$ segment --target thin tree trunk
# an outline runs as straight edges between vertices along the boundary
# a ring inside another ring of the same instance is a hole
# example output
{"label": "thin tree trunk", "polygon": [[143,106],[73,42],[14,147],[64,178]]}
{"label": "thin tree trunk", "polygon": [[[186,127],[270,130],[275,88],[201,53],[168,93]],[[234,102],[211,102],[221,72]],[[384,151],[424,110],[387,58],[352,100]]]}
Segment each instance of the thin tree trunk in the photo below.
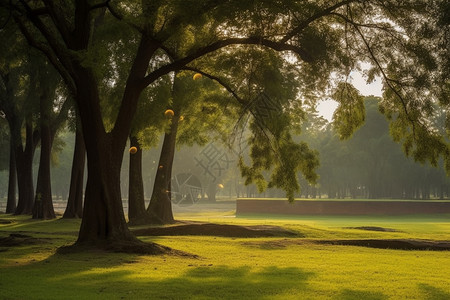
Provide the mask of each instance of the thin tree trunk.
{"label": "thin tree trunk", "polygon": [[208,199],[208,202],[213,203],[215,203],[216,202],[217,186],[214,182],[210,182],[210,183],[207,188],[206,191]]}
{"label": "thin tree trunk", "polygon": [[152,194],[149,206],[147,210],[150,215],[149,223],[162,224],[169,224],[174,222],[171,199],[171,182],[173,161],[175,152],[176,138],[178,126],[178,115],[176,111],[170,127],[170,132],[165,134],[159,162]]}
{"label": "thin tree trunk", "polygon": [[63,218],[81,218],[83,211],[82,205],[83,199],[84,175],[85,165],[86,151],[80,123],[77,123],[76,133],[75,140],[75,145],[72,165],[70,186],[69,195],[65,212],[64,213]]}
{"label": "thin tree trunk", "polygon": [[145,208],[144,190],[142,174],[142,151],[136,136],[130,135],[130,147],[136,147],[137,151],[136,153],[130,153],[129,160],[130,160],[129,169],[129,180],[128,203],[128,215],[129,223],[135,225],[145,223],[147,215],[147,212]]}
{"label": "thin tree trunk", "polygon": [[[20,141],[15,145],[15,149],[17,172],[18,187],[19,193],[18,204],[15,213],[16,215],[25,214],[31,214],[33,205],[34,197],[33,178],[32,165],[35,147],[33,143],[33,132],[31,122],[27,120],[26,125],[26,143],[25,150],[22,149],[22,145]],[[20,132],[19,137],[20,139]]]}
{"label": "thin tree trunk", "polygon": [[[35,198],[32,215],[33,219],[52,219],[56,217],[54,210],[52,199],[51,182],[50,160],[53,137],[48,122],[50,120],[46,119],[41,120],[41,146],[40,159],[37,182]],[[43,118],[42,113],[41,111],[41,118]]]}
{"label": "thin tree trunk", "polygon": [[9,213],[14,213],[16,209],[16,194],[17,176],[16,163],[14,151],[15,146],[14,145],[13,140],[14,139],[10,138],[10,148],[9,161],[10,159],[9,168],[9,172],[8,191],[6,213],[11,214]]}
{"label": "thin tree trunk", "polygon": [[[51,172],[50,168],[51,160],[51,150],[56,130],[52,130],[51,125],[51,118],[53,101],[53,97],[56,86],[53,80],[51,82],[41,83],[41,94],[39,99],[40,115],[39,124],[40,122],[41,150],[36,189],[35,199],[33,209],[33,219],[51,219],[56,218],[53,205],[51,183]],[[39,77],[41,80],[45,80],[44,76],[48,76],[50,74],[44,71],[39,73]]]}

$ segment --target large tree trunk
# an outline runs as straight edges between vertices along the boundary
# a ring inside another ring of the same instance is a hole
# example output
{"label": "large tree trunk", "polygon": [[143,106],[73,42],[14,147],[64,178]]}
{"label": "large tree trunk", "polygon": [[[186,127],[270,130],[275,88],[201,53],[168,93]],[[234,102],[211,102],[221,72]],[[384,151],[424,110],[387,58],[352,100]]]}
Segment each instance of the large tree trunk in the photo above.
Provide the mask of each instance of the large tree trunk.
{"label": "large tree trunk", "polygon": [[[37,182],[35,198],[32,215],[33,219],[52,219],[56,217],[54,210],[52,199],[51,182],[51,173],[50,169],[51,153],[52,143],[53,137],[48,123],[49,119],[43,119],[41,122],[41,148],[40,159]],[[41,112],[41,119],[43,117],[42,110]]]}
{"label": "large tree trunk", "polygon": [[[103,122],[98,88],[99,84],[92,70],[81,65],[78,61],[74,61],[71,70],[76,87],[76,100],[83,131],[83,135],[86,147],[88,175],[86,186],[82,221],[76,246],[90,246],[111,248],[117,251],[127,251],[151,253],[161,253],[167,250],[153,244],[144,243],[137,239],[128,229],[123,210],[120,187],[120,170],[123,158],[123,154],[130,131],[132,119],[136,112],[139,95],[146,86],[142,81],[146,75],[150,59],[158,46],[154,41],[143,36],[137,51],[136,57],[130,71],[114,127],[110,133],[106,132]],[[77,41],[73,50],[80,50],[87,49],[91,29],[84,19],[80,18],[78,23],[80,31],[76,32]],[[79,14],[90,13],[90,6],[81,1],[79,8]]]}
{"label": "large tree trunk", "polygon": [[7,202],[6,213],[10,214],[15,212],[16,208],[16,194],[17,176],[16,163],[14,151],[15,146],[12,138],[10,138],[10,148],[9,161],[10,159],[9,168],[9,174],[8,191]]}
{"label": "large tree trunk", "polygon": [[86,151],[80,123],[78,123],[76,128],[75,145],[72,165],[70,186],[69,195],[65,212],[64,213],[63,218],[81,218],[83,210],[82,206],[84,185],[84,177],[85,163]]}
{"label": "large tree trunk", "polygon": [[142,175],[142,151],[136,136],[130,135],[130,147],[136,147],[137,151],[136,153],[130,153],[129,176],[128,206],[128,215],[129,223],[133,225],[142,224],[146,222],[147,212],[145,208],[144,189]]}
{"label": "large tree trunk", "polygon": [[119,132],[106,133],[102,120],[99,102],[99,97],[95,78],[91,71],[79,66],[77,82],[77,100],[87,154],[88,170],[88,176],[86,186],[83,216],[78,238],[76,245],[89,245],[115,247],[126,245],[131,247],[139,242],[136,238],[132,235],[127,226],[123,210],[120,188],[120,170],[123,157],[123,153],[131,124],[127,127],[121,127]]}
{"label": "large tree trunk", "polygon": [[116,241],[132,241],[134,238],[127,227],[124,215],[120,191],[120,165],[111,158],[111,150],[106,144],[106,138],[101,139],[97,145],[92,145],[89,141],[89,136],[85,130],[84,135],[87,148],[88,166],[88,175],[85,194],[85,206],[83,212],[83,217],[78,239],[77,244],[95,244],[108,243]]}
{"label": "large tree trunk", "polygon": [[[23,150],[21,141],[19,140],[15,143],[15,150],[17,171],[18,189],[19,193],[18,204],[15,213],[16,215],[25,214],[31,214],[32,210],[34,197],[33,178],[32,165],[35,147],[33,141],[33,131],[32,126],[30,121],[26,121],[26,143],[25,150]],[[20,128],[18,135],[20,139]]]}
{"label": "large tree trunk", "polygon": [[176,138],[178,126],[178,120],[179,116],[176,111],[175,114],[171,121],[170,132],[165,134],[157,171],[155,178],[154,186],[148,209],[147,209],[150,215],[149,223],[160,224],[169,224],[174,222],[171,199],[171,182],[173,161],[175,152]]}

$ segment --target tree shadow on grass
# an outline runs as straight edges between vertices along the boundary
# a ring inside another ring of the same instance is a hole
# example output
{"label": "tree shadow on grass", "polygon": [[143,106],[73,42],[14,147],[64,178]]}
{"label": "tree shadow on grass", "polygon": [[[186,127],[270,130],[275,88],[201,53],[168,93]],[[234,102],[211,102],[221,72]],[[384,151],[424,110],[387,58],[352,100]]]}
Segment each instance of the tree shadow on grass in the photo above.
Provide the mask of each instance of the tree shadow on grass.
{"label": "tree shadow on grass", "polygon": [[[182,276],[157,282],[141,282],[147,286],[161,286],[165,292],[165,296],[171,299],[178,298],[183,295],[186,299],[193,298],[220,299],[259,299],[272,298],[277,295],[282,296],[295,288],[296,292],[303,291],[305,296],[308,290],[307,281],[313,274],[308,272],[305,272],[298,268],[289,268],[267,267],[260,270],[254,271],[248,266],[233,268],[225,266],[218,266],[216,267],[198,267],[188,271]],[[149,296],[159,297],[155,294]]]}
{"label": "tree shadow on grass", "polygon": [[335,296],[334,299],[339,300],[362,300],[360,299],[369,300],[381,300],[388,299],[389,297],[380,292],[365,291],[361,290],[344,289],[341,293]]}
{"label": "tree shadow on grass", "polygon": [[[57,254],[43,261],[4,269],[6,277],[10,272],[19,278],[26,277],[29,284],[26,292],[44,299],[157,299],[271,299],[277,296],[281,297],[292,294],[306,297],[310,291],[307,282],[314,274],[295,267],[280,268],[275,266],[260,268],[245,266],[234,267],[206,265],[193,265],[205,263],[205,261],[192,259],[174,258],[180,267],[181,271],[174,274],[163,272],[163,264],[172,257],[167,257],[157,262],[149,264],[144,273],[142,268],[146,267],[142,257],[130,255],[122,256],[108,253],[105,257],[91,258],[87,255],[62,256]],[[4,288],[6,298],[24,298],[30,294],[25,294],[20,289],[14,291],[7,278],[0,286]],[[130,269],[130,264],[142,264],[135,271]],[[13,268],[21,268],[14,272]]]}
{"label": "tree shadow on grass", "polygon": [[423,299],[432,300],[446,300],[450,299],[450,292],[442,290],[442,289],[434,287],[430,285],[426,284],[419,284],[418,286],[421,291],[422,291],[424,295]]}

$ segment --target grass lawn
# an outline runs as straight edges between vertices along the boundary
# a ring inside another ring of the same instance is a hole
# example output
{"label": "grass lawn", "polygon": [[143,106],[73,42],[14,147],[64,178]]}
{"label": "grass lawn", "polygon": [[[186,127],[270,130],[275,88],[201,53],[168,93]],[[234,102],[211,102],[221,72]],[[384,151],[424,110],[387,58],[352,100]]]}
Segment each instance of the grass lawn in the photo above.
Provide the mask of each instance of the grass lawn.
{"label": "grass lawn", "polygon": [[[75,242],[80,221],[59,219],[48,221],[32,220],[28,217],[0,214],[0,238],[16,233],[39,238],[38,243],[13,247],[0,247],[0,299],[370,299],[450,299],[450,251],[415,251],[380,249],[351,246],[324,245],[312,243],[313,239],[396,238],[442,240],[450,241],[450,215],[386,217],[310,217],[256,216],[235,218],[232,211],[224,213],[202,211],[201,213],[177,214],[178,219],[249,225],[279,225],[303,234],[304,238],[234,238],[195,236],[141,237],[144,241],[153,241],[180,250],[198,255],[199,259],[176,256],[149,256],[99,252],[60,254],[55,253],[57,247]],[[376,226],[398,230],[394,232],[379,232],[347,228],[360,226]]]}

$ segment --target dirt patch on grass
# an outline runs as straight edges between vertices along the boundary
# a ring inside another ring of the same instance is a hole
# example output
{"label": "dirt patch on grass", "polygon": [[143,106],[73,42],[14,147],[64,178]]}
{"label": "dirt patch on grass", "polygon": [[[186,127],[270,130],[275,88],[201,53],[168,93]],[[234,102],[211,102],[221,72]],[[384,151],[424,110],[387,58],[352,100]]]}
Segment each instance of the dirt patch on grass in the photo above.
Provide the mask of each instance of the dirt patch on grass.
{"label": "dirt patch on grass", "polygon": [[0,247],[14,247],[27,245],[31,245],[49,243],[50,239],[46,238],[35,238],[31,236],[22,234],[15,233],[11,233],[8,237],[4,237],[0,238]]}
{"label": "dirt patch on grass", "polygon": [[407,250],[427,250],[442,251],[446,251],[450,250],[450,241],[433,241],[429,240],[407,239],[362,239],[360,240],[338,240],[318,241],[318,243],[326,244],[339,245],[343,245],[358,246],[374,248],[388,249]]}
{"label": "dirt patch on grass", "polygon": [[354,229],[370,231],[388,232],[400,232],[400,231],[390,228],[386,228],[374,226],[361,226],[359,227],[344,227],[344,229]]}
{"label": "dirt patch on grass", "polygon": [[186,224],[162,227],[151,227],[131,230],[132,232],[138,236],[162,236],[191,235],[210,236],[233,237],[268,237],[291,236],[302,237],[299,233],[288,230],[278,226],[261,225],[251,226],[245,226],[225,224],[203,223],[196,224]]}
{"label": "dirt patch on grass", "polygon": [[450,241],[435,241],[429,240],[407,239],[371,239],[349,240],[322,240],[300,239],[282,239],[284,240],[260,241],[243,242],[242,245],[249,246],[256,246],[262,249],[277,249],[284,248],[290,245],[319,244],[350,246],[357,246],[382,249],[405,250],[421,250],[444,251],[450,251]]}

